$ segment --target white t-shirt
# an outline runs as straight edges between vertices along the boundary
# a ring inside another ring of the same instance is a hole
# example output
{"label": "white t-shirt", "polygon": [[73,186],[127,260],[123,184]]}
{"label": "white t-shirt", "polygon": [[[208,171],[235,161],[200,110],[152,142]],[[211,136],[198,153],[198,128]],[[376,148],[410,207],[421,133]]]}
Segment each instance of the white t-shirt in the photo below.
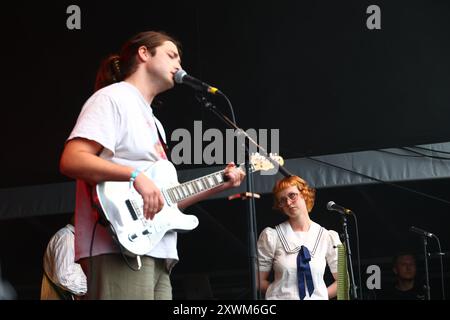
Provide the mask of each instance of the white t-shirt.
{"label": "white t-shirt", "polygon": [[[143,170],[158,160],[167,159],[164,149],[159,139],[157,126],[163,140],[165,141],[165,133],[161,124],[154,116],[151,106],[145,99],[137,88],[126,82],[120,82],[108,86],[97,91],[89,98],[83,107],[76,124],[68,140],[79,137],[95,141],[105,147],[99,157],[115,163]],[[91,187],[83,181],[77,180],[76,218],[76,230],[75,241],[76,259],[90,256],[90,250],[93,228],[96,222],[98,213],[92,206],[91,197]],[[119,252],[119,247],[113,240],[107,229],[99,224],[95,232],[95,239],[92,250],[92,256],[108,253]],[[148,255],[154,257],[178,260],[178,255],[176,247],[177,237],[176,232],[169,231]]]}
{"label": "white t-shirt", "polygon": [[263,230],[258,240],[258,258],[260,271],[267,272],[274,270],[274,280],[269,286],[266,292],[266,299],[281,300],[299,300],[297,273],[297,255],[302,245],[308,248],[311,255],[310,267],[315,290],[311,296],[307,289],[305,300],[328,300],[328,296],[327,287],[324,281],[324,274],[327,263],[332,274],[337,272],[337,260],[338,258],[336,246],[341,243],[338,235],[335,231],[327,230],[316,223],[312,222],[307,232],[297,232],[293,231],[291,225],[287,221],[275,227],[275,229],[268,227]]}

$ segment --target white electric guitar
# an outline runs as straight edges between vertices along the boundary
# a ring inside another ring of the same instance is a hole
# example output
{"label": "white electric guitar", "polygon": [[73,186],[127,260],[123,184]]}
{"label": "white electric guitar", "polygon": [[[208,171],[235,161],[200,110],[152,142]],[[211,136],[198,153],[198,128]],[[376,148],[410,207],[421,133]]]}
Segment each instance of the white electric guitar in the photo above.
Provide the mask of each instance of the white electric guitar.
{"label": "white electric guitar", "polygon": [[[161,211],[154,216],[153,220],[146,219],[143,214],[143,200],[141,196],[129,182],[119,182],[111,181],[99,183],[95,189],[94,199],[99,205],[102,214],[108,224],[113,236],[126,251],[127,255],[144,255],[151,251],[167,231],[189,231],[195,229],[199,222],[196,216],[183,214],[177,207],[177,203],[183,200],[219,186],[225,183],[224,170],[219,171],[179,185],[176,170],[172,163],[166,160],[160,160],[143,172],[153,181],[160,190],[164,199],[164,205]],[[256,153],[250,157],[251,171],[268,170],[274,170],[274,165],[264,157]],[[281,157],[270,154],[271,159],[281,166],[284,162]],[[238,166],[243,169],[244,165]]]}

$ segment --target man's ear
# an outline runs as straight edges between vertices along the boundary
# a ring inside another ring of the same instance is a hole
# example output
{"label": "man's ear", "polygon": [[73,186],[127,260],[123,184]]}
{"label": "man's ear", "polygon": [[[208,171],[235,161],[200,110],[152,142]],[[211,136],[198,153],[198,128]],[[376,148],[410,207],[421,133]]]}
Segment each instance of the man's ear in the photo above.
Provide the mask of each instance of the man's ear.
{"label": "man's ear", "polygon": [[140,62],[146,62],[151,56],[149,52],[147,47],[146,46],[142,46],[138,48],[137,57]]}

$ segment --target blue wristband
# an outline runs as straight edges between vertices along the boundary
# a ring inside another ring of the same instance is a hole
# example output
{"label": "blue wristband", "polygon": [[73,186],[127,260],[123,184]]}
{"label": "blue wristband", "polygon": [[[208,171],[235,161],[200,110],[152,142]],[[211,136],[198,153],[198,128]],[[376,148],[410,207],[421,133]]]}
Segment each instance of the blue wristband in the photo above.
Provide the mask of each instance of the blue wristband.
{"label": "blue wristband", "polygon": [[133,171],[130,177],[130,182],[134,182],[137,177],[141,172],[141,171],[137,169]]}

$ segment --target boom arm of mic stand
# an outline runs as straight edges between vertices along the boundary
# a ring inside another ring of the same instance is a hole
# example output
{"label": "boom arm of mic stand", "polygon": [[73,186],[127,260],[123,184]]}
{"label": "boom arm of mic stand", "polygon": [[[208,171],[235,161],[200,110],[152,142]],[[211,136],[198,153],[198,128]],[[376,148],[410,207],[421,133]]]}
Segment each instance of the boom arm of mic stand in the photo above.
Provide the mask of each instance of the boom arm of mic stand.
{"label": "boom arm of mic stand", "polygon": [[[217,109],[214,104],[212,104],[203,94],[197,93],[196,97],[200,104],[212,112],[220,119],[229,127],[235,129],[238,134],[244,135],[247,140],[251,143],[258,148],[259,152],[270,162],[276,167],[278,167],[280,173],[287,177],[293,176],[293,174],[289,172],[286,168],[274,160],[268,155],[267,151],[251,138],[245,131],[240,128],[232,121],[226,116]],[[247,145],[246,150],[248,151]]]}

